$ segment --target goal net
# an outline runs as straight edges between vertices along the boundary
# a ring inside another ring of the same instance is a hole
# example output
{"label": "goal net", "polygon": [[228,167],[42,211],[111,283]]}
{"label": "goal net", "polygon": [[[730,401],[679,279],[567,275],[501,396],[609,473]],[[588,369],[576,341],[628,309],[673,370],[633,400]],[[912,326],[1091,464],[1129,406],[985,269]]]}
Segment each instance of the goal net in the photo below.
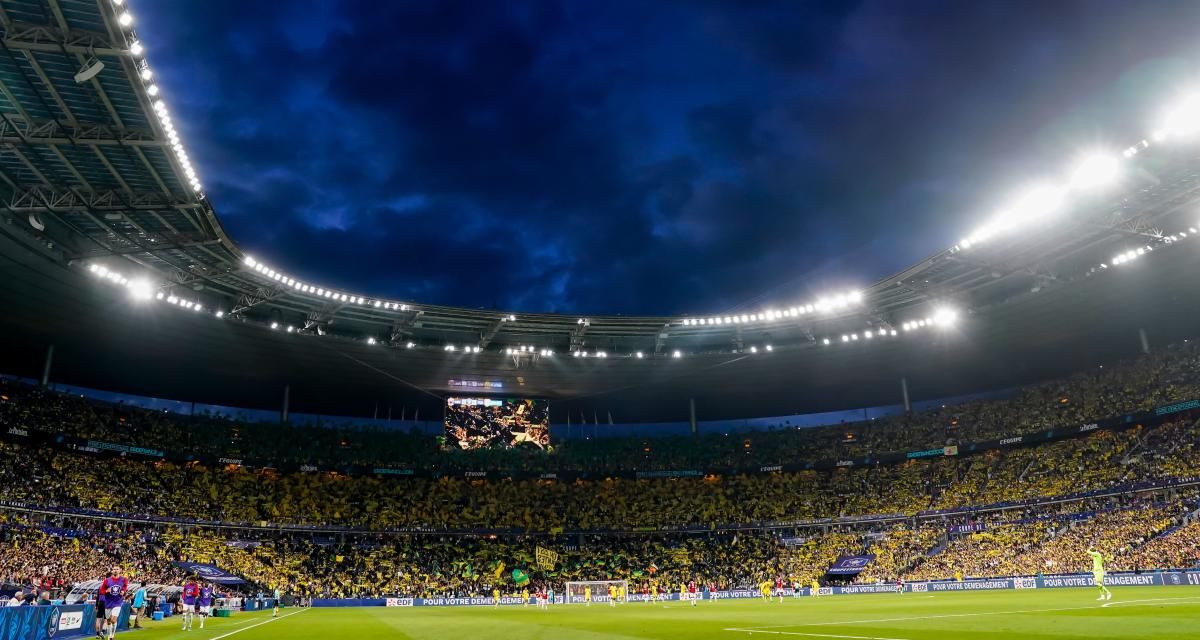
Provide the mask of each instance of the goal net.
{"label": "goal net", "polygon": [[610,587],[615,587],[628,598],[629,594],[627,580],[614,580],[610,581],[592,581],[570,582],[566,583],[566,604],[583,604],[587,602],[589,592],[591,602],[600,603],[608,603],[610,599]]}

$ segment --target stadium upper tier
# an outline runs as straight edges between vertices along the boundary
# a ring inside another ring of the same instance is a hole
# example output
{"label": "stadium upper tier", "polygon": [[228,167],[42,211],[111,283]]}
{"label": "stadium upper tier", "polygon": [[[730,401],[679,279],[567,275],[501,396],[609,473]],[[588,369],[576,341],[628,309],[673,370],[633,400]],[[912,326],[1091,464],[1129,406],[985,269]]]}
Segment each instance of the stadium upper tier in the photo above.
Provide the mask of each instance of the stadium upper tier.
{"label": "stadium upper tier", "polygon": [[754,473],[765,467],[833,466],[839,460],[847,466],[867,460],[903,460],[912,452],[939,450],[945,446],[994,447],[997,441],[1023,436],[1045,440],[1047,431],[1073,435],[1084,425],[1109,426],[1159,418],[1166,408],[1200,400],[1200,345],[1193,341],[1138,358],[1022,389],[1002,399],[971,402],[864,422],[797,429],[782,420],[772,430],[666,437],[642,436],[564,439],[561,430],[548,451],[529,444],[482,450],[444,450],[438,436],[379,426],[338,428],[263,422],[247,422],[206,415],[183,415],[91,401],[0,379],[0,426],[48,439],[70,437],[80,442],[104,441],[108,447],[140,448],[174,460],[236,460],[247,466],[286,468],[315,465],[326,469],[367,473],[375,466],[422,474],[476,472],[507,474],[572,473],[611,474],[691,470]]}
{"label": "stadium upper tier", "polygon": [[[117,377],[152,349],[166,370],[184,362],[211,372],[209,399],[260,406],[289,382],[306,403],[331,402],[313,391],[325,380],[345,406],[391,393],[432,410],[429,394],[462,390],[458,383],[501,382],[516,393],[570,399],[580,408],[637,402],[641,419],[679,418],[688,396],[725,395],[716,407],[732,407],[731,397],[753,390],[780,399],[790,388],[772,378],[813,379],[844,389],[870,369],[894,386],[900,364],[921,362],[920,353],[953,339],[944,335],[955,320],[982,355],[989,346],[1012,353],[1013,342],[1038,350],[1037,332],[1056,338],[1064,318],[1103,315],[1107,287],[1145,288],[1111,273],[1154,261],[1163,284],[1195,266],[1149,254],[1194,242],[1200,184],[1192,135],[1200,118],[1200,101],[1186,100],[1155,129],[1128,141],[1129,146],[1094,155],[1035,189],[1020,193],[996,214],[965,215],[963,241],[885,279],[752,308],[700,309],[687,316],[564,315],[444,307],[295,279],[282,265],[265,264],[244,252],[225,232],[175,126],[176,115],[149,62],[154,55],[139,38],[136,7],[107,0],[1,0],[0,15],[7,55],[0,59],[0,159],[0,257],[6,346],[23,356],[36,344],[55,343],[71,352],[58,369],[91,386],[78,362],[95,362],[101,349],[78,334],[82,326],[105,335]],[[1098,342],[1152,317],[1067,327],[1075,339]],[[160,376],[153,381],[120,378],[118,386],[163,395],[194,382]],[[780,413],[830,397],[829,389],[812,385],[810,399],[772,400]],[[1031,367],[989,383],[1028,381],[1048,371]],[[130,299],[164,307],[159,313],[121,309]],[[963,375],[957,371],[929,384],[943,394]],[[1190,289],[1172,303],[1191,309],[1199,303]],[[242,388],[249,377],[271,390],[255,395]],[[226,327],[201,327],[198,318]]]}

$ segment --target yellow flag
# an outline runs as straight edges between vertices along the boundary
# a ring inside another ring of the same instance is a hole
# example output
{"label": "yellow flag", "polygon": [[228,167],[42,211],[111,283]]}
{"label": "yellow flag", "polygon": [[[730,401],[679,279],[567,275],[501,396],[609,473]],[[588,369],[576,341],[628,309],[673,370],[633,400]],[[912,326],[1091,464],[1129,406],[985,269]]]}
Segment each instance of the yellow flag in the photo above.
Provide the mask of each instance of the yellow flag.
{"label": "yellow flag", "polygon": [[535,548],[535,554],[537,565],[543,569],[553,569],[559,560],[559,554],[551,550],[538,546]]}

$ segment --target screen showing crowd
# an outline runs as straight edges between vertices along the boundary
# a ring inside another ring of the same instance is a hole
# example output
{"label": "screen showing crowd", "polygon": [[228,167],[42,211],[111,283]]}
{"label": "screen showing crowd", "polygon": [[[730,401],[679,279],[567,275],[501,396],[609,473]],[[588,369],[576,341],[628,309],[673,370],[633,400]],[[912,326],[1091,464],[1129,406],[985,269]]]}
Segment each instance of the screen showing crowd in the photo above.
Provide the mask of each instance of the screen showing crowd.
{"label": "screen showing crowd", "polygon": [[492,448],[512,448],[529,445],[544,449],[549,445],[549,419],[548,404],[546,400],[451,397],[447,399],[445,419],[446,447],[455,449],[468,450]]}

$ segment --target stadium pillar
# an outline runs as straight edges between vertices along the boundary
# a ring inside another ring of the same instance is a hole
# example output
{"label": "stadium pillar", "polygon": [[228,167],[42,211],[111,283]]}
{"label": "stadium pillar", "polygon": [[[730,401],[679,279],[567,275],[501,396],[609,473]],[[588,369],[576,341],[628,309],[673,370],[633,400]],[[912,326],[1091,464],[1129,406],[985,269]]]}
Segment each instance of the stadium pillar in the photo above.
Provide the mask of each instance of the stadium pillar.
{"label": "stadium pillar", "polygon": [[694,398],[689,398],[689,416],[690,431],[694,436],[697,432],[697,427],[695,403]]}
{"label": "stadium pillar", "polygon": [[1140,327],[1138,331],[1141,349],[1144,354],[1150,354],[1150,348],[1146,331]]}
{"label": "stadium pillar", "polygon": [[50,344],[47,349],[44,364],[41,380],[41,387],[46,388],[49,384],[49,379],[53,360],[54,350],[54,344]]}
{"label": "stadium pillar", "polygon": [[901,387],[904,409],[906,413],[911,412],[911,406],[906,377],[901,377]]}
{"label": "stadium pillar", "polygon": [[288,419],[290,396],[290,385],[285,384],[283,396],[281,415],[281,423],[287,423]]}

